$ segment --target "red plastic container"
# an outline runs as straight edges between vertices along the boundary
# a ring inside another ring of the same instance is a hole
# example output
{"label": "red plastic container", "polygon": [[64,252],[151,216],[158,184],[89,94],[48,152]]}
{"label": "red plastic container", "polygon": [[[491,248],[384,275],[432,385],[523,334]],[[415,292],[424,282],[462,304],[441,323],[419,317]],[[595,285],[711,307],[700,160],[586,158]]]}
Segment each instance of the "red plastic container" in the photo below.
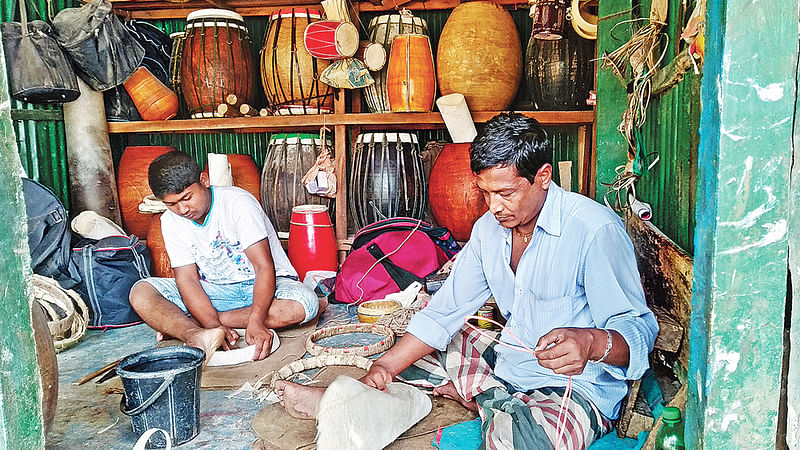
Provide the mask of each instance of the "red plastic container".
{"label": "red plastic container", "polygon": [[305,275],[310,271],[317,270],[336,271],[338,267],[337,258],[337,246],[332,223],[326,205],[300,205],[293,208],[290,223],[288,245],[288,256],[301,281],[305,279]]}

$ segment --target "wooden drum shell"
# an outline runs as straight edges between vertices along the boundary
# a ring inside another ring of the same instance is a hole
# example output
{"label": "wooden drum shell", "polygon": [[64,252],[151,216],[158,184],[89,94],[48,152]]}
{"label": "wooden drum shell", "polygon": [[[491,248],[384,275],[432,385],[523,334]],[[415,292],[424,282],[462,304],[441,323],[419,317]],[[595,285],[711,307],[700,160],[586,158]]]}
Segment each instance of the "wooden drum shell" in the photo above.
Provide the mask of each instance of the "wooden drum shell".
{"label": "wooden drum shell", "polygon": [[436,78],[433,57],[429,39],[426,35],[418,34],[403,34],[395,37],[392,47],[393,51],[388,64],[386,83],[387,94],[392,112],[431,112],[436,92]]}
{"label": "wooden drum shell", "polygon": [[125,231],[140,238],[146,238],[154,215],[140,213],[138,207],[144,197],[152,194],[148,180],[148,169],[153,160],[161,155],[176,150],[172,147],[160,146],[130,146],[125,149],[120,160],[118,171],[118,186],[121,214]]}
{"label": "wooden drum shell", "polygon": [[488,209],[483,196],[477,186],[476,176],[472,173],[470,166],[469,152],[471,144],[467,143],[460,144],[446,144],[438,156],[432,168],[428,188],[429,199],[431,212],[437,224],[448,228],[456,240],[465,242],[469,239],[473,225]]}
{"label": "wooden drum shell", "polygon": [[507,109],[515,98],[522,75],[522,54],[517,29],[509,13],[501,6],[489,1],[473,1],[462,3],[453,10],[444,27],[439,40],[436,59],[439,88],[442,96],[457,92],[463,94],[471,111],[494,111]]}
{"label": "wooden drum shell", "polygon": [[585,103],[593,86],[594,76],[592,57],[594,59],[594,43],[578,36],[571,26],[568,26],[561,40],[542,40],[531,37],[529,41],[526,56],[525,74],[527,79],[528,97],[537,110],[571,110],[592,109]]}

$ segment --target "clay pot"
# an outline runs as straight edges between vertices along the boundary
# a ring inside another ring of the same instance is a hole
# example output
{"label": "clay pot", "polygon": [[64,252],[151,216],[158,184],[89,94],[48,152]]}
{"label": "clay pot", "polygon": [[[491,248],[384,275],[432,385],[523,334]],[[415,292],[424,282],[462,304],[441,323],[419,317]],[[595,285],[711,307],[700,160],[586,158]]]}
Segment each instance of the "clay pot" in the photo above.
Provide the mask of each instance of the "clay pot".
{"label": "clay pot", "polygon": [[140,66],[124,83],[124,86],[131,97],[142,118],[147,121],[166,120],[173,118],[177,115],[179,105],[177,95],[153,75],[144,66]]}
{"label": "clay pot", "polygon": [[118,171],[118,189],[122,219],[126,232],[134,234],[140,238],[147,236],[153,215],[139,213],[138,206],[144,197],[152,194],[147,177],[148,169],[153,160],[159,156],[175,149],[171,147],[159,146],[132,146],[125,149],[121,158]]}
{"label": "clay pot", "polygon": [[449,229],[456,240],[465,242],[469,239],[473,225],[488,209],[483,196],[477,186],[476,178],[470,168],[469,150],[471,143],[446,144],[434,163],[431,171],[428,190],[430,208],[436,223]]}

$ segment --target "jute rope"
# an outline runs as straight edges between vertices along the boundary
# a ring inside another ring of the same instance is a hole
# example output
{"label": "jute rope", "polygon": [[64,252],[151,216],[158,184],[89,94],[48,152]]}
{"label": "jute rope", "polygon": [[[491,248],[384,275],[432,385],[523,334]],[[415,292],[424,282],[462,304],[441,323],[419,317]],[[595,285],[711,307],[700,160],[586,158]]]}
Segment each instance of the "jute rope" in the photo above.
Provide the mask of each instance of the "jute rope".
{"label": "jute rope", "polygon": [[[380,353],[386,351],[394,344],[395,338],[395,333],[390,329],[382,325],[358,323],[324,328],[316,331],[309,336],[306,343],[306,350],[312,355],[355,355],[364,357]],[[385,339],[369,345],[337,348],[319,345],[315,342],[324,338],[342,334],[355,333],[359,332],[376,334],[385,336]]]}
{"label": "jute rope", "polygon": [[422,309],[422,307],[411,307],[407,308],[402,308],[398,310],[380,317],[374,324],[385,326],[392,330],[397,336],[403,336],[410,321],[412,319],[416,312]]}
{"label": "jute rope", "polygon": [[87,305],[75,291],[63,288],[53,279],[39,275],[33,274],[33,288],[34,298],[43,308],[47,317],[49,330],[54,343],[55,351],[59,352],[68,348],[74,344],[85,335],[89,318]]}
{"label": "jute rope", "polygon": [[306,370],[320,368],[330,366],[354,366],[368,371],[372,365],[373,361],[365,357],[354,354],[327,354],[298,360],[284,366],[273,374],[269,383],[270,390],[274,390],[274,383],[278,380],[285,380],[291,378],[293,375],[301,373]]}

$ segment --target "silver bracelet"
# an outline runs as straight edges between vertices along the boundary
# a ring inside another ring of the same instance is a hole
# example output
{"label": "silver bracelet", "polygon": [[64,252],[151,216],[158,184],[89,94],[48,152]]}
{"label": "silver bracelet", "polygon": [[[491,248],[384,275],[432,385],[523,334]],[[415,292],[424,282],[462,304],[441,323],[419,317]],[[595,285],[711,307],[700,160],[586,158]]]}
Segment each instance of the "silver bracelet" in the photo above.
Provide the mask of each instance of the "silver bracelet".
{"label": "silver bracelet", "polygon": [[611,332],[607,329],[601,329],[606,332],[607,336],[607,344],[603,356],[597,360],[588,360],[588,362],[597,363],[603,363],[610,353],[611,349],[612,349],[613,341]]}

